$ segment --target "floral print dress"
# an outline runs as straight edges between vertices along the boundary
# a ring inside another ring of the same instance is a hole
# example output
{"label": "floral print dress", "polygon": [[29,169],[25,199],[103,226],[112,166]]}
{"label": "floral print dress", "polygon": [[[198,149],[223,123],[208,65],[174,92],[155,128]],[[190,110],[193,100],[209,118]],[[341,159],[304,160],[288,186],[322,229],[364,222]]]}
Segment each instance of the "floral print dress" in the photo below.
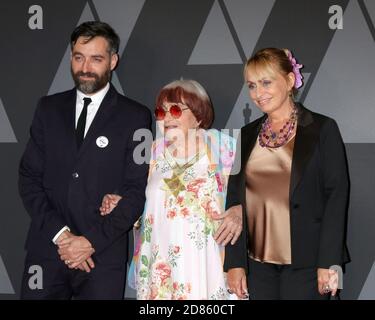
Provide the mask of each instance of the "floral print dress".
{"label": "floral print dress", "polygon": [[[224,212],[224,208],[227,182],[234,156],[234,139],[215,130],[210,130],[205,132],[210,141],[211,151],[203,152],[184,164],[179,164],[169,153],[163,141],[153,143],[153,153],[146,192],[146,201],[145,208],[142,218],[140,236],[135,240],[136,244],[129,279],[137,291],[137,299],[227,299],[228,295],[226,287],[225,275],[223,271],[224,248],[216,243],[213,237],[221,222],[212,218]],[[216,160],[212,161],[212,153]]]}

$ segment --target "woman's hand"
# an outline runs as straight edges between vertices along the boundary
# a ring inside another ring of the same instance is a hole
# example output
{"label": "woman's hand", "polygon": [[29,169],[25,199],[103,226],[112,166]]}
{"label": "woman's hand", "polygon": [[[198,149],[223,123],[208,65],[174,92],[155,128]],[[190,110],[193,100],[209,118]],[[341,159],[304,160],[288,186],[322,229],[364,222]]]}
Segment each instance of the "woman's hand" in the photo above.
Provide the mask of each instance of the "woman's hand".
{"label": "woman's hand", "polygon": [[330,291],[332,296],[335,296],[338,288],[338,274],[336,270],[330,269],[319,268],[317,269],[318,287],[319,292],[321,295],[328,294]]}
{"label": "woman's hand", "polygon": [[224,220],[216,232],[214,238],[218,244],[226,246],[230,241],[232,245],[236,242],[242,231],[242,226],[243,222],[242,215],[242,205],[238,205],[230,208],[222,214],[217,216],[212,219],[217,220]]}
{"label": "woman's hand", "polygon": [[107,215],[112,212],[112,210],[116,207],[118,203],[122,198],[121,196],[114,194],[106,194],[103,198],[101,207],[99,208],[100,210],[100,214],[103,216]]}
{"label": "woman's hand", "polygon": [[248,292],[246,276],[245,271],[243,268],[233,268],[228,270],[227,276],[227,280],[228,292],[230,293],[234,293],[239,297],[237,298],[243,299],[248,298]]}

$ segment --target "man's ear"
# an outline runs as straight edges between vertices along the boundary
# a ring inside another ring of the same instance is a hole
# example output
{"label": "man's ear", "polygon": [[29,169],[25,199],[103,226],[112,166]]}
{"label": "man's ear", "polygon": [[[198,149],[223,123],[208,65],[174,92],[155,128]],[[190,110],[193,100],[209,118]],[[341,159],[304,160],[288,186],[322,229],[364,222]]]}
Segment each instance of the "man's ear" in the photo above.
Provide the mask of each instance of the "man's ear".
{"label": "man's ear", "polygon": [[115,53],[111,55],[111,71],[113,71],[116,67],[119,60],[119,57],[117,53]]}

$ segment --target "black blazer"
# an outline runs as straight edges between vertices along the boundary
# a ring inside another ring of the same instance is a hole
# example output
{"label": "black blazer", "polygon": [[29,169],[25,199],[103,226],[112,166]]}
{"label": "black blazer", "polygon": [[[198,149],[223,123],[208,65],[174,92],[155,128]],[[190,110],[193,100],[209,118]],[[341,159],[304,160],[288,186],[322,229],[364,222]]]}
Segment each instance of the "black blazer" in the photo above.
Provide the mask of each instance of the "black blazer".
{"label": "black blazer", "polygon": [[[75,135],[75,121],[76,89],[41,98],[35,113],[30,132],[30,137],[19,167],[19,191],[25,207],[31,218],[31,223],[25,247],[32,255],[52,259],[58,258],[56,247],[52,242],[53,237],[65,225],[69,226],[74,234],[85,236],[91,243],[96,251],[93,257],[110,263],[125,262],[127,255],[127,233],[143,211],[148,170],[148,164],[137,165],[133,160],[133,152],[138,143],[133,140],[133,133],[140,128],[151,129],[151,115],[148,108],[119,94],[111,85],[99,108],[80,149],[77,150]],[[116,193],[125,197],[109,216],[103,217],[99,213],[102,197],[108,193]],[[104,149],[97,146],[97,137],[105,136],[110,143]]]}
{"label": "black blazer", "polygon": [[[328,268],[333,265],[342,265],[349,261],[345,241],[348,199],[349,195],[349,179],[345,148],[337,125],[334,120],[323,115],[312,112],[305,108],[301,104],[297,104],[298,114],[298,121],[292,161],[290,190],[289,192],[292,266],[296,268],[305,267],[317,267]],[[241,160],[241,171],[237,174],[229,177],[226,209],[241,203],[243,208],[244,229],[236,244],[226,246],[224,266],[225,270],[236,267],[242,267],[247,270],[249,234],[247,226],[245,186],[246,181],[245,172],[248,159],[253,148],[266,115],[241,128],[241,140],[237,147],[241,152],[237,152],[237,161]]]}

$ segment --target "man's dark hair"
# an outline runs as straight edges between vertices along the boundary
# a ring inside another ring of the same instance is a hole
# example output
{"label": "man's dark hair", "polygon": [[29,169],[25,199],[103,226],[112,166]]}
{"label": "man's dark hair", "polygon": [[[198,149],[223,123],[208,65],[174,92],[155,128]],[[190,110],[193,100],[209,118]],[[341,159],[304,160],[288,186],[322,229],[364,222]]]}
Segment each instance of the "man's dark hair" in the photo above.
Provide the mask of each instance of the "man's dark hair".
{"label": "man's dark hair", "polygon": [[96,21],[89,21],[83,23],[76,27],[71,36],[71,47],[72,49],[77,40],[80,36],[87,38],[87,43],[93,38],[99,36],[103,37],[108,41],[110,54],[118,53],[120,41],[119,37],[114,30],[110,25],[104,22]]}

